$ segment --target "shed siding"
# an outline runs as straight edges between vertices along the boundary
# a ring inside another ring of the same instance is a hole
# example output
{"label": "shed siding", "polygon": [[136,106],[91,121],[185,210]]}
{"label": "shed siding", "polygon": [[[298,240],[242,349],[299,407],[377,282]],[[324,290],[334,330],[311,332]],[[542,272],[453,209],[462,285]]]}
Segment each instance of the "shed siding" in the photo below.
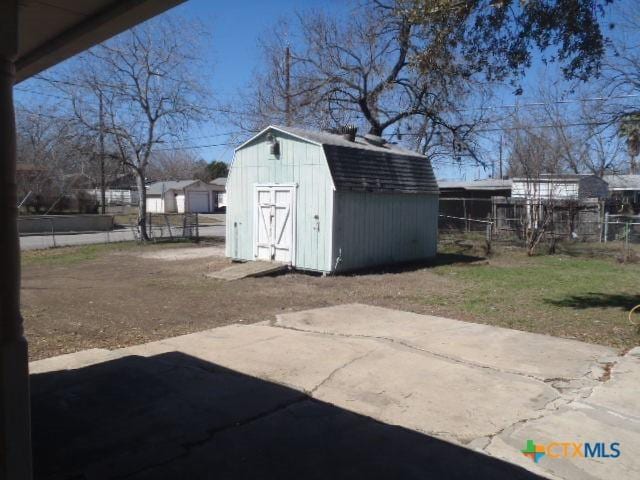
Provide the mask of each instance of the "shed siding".
{"label": "shed siding", "polygon": [[337,271],[345,271],[379,265],[423,259],[435,256],[437,249],[437,232],[438,196],[421,194],[381,194],[354,192],[335,192],[334,228],[334,261],[340,257]]}
{"label": "shed siding", "polygon": [[[329,271],[331,264],[331,229],[333,206],[333,185],[321,146],[300,140],[288,135],[279,133],[275,135],[280,144],[280,154],[277,158],[269,154],[269,144],[263,136],[237,150],[234,159],[227,182],[226,256],[242,260],[254,260],[254,188],[254,184],[297,184],[296,201],[295,258],[291,261],[296,268],[320,271]],[[316,222],[315,215],[319,216]]]}

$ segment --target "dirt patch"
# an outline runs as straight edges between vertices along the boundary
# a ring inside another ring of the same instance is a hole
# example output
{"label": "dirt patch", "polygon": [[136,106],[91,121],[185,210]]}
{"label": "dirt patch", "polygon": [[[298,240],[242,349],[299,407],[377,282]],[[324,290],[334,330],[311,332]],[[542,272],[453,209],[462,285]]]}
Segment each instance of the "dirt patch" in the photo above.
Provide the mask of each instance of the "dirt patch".
{"label": "dirt patch", "polygon": [[209,247],[184,248],[178,249],[173,248],[157,250],[141,253],[139,257],[146,259],[162,260],[167,261],[177,261],[198,259],[210,257],[225,257],[225,250],[224,246],[211,246]]}
{"label": "dirt patch", "polygon": [[442,253],[431,264],[400,266],[354,274],[324,277],[296,272],[258,278],[248,278],[231,282],[209,278],[205,274],[231,266],[230,260],[210,253],[223,249],[221,243],[196,247],[192,244],[140,246],[123,244],[62,249],[25,254],[23,260],[22,305],[31,358],[36,359],[88,348],[117,348],[234,323],[273,320],[278,313],[356,302],[558,336],[623,348],[639,344],[640,334],[628,321],[628,309],[640,302],[637,292],[640,272],[635,265],[620,265],[613,259],[603,260],[562,255],[530,257],[519,251],[509,251],[477,263],[478,258],[458,253]]}
{"label": "dirt patch", "polygon": [[[325,278],[301,273],[293,273],[271,277],[249,278],[231,282],[206,278],[203,274],[232,265],[228,258],[212,257],[169,261],[153,258],[146,254],[163,252],[144,252],[144,259],[138,249],[106,253],[77,263],[28,263],[23,270],[22,291],[22,305],[31,359],[38,359],[88,348],[118,348],[238,322],[255,322],[273,319],[277,313],[346,303],[359,302],[425,313],[447,313],[437,306],[426,305],[421,299],[426,295],[441,296],[455,287],[450,280],[424,269],[401,273],[377,274]],[[190,251],[191,247],[172,250]]]}

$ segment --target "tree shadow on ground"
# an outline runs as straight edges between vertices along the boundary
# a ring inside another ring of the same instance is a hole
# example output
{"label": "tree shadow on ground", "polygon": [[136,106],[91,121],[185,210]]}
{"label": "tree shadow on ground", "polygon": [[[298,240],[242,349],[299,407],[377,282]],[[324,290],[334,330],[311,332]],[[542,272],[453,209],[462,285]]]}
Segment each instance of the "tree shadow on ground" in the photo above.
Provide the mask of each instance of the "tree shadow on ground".
{"label": "tree shadow on ground", "polygon": [[551,305],[562,307],[578,309],[597,308],[616,308],[627,311],[640,303],[640,295],[632,294],[615,294],[596,292],[590,292],[583,295],[572,295],[559,300],[555,299],[545,299],[544,302]]}
{"label": "tree shadow on ground", "polygon": [[84,478],[179,479],[302,479],[392,478],[413,479],[535,479],[539,477],[517,466],[405,428],[386,424],[314,399],[301,392],[176,352],[149,357],[129,356],[74,370],[65,370],[32,375],[32,393],[35,479]]}

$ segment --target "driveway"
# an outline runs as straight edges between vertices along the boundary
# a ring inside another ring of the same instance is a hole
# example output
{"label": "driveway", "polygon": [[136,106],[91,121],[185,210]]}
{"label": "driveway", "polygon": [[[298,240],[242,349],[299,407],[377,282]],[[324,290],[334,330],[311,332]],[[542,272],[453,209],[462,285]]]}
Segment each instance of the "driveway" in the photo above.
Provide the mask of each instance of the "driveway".
{"label": "driveway", "polygon": [[[50,235],[32,235],[20,237],[20,244],[21,250],[31,250],[51,248],[57,246],[71,246],[95,244],[135,240],[135,235],[131,229],[122,229],[105,232],[81,233],[59,233],[54,236]],[[199,228],[199,233],[201,237],[225,237],[225,225],[216,225],[214,226],[204,226]]]}
{"label": "driveway", "polygon": [[[31,363],[36,479],[70,476],[148,478],[495,478],[631,479],[640,477],[640,460],[635,452],[640,448],[640,352],[636,348],[622,357],[609,348],[541,335],[363,305],[346,305],[279,315],[276,320],[250,325],[233,325],[114,351],[90,350]],[[537,447],[544,450],[536,461],[522,453]]]}

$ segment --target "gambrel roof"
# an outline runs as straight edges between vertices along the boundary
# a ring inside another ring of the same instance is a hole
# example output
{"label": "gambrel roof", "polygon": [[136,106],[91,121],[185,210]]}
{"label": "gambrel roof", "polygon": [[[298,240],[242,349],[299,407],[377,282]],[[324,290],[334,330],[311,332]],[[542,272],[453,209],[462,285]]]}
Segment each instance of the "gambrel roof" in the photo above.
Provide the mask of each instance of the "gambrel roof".
{"label": "gambrel roof", "polygon": [[438,185],[429,159],[425,156],[394,144],[374,145],[362,137],[356,137],[355,141],[351,141],[339,134],[321,131],[311,131],[292,127],[270,126],[237,149],[241,148],[269,131],[284,133],[322,147],[325,155],[336,190],[390,193],[419,193],[438,194]]}

